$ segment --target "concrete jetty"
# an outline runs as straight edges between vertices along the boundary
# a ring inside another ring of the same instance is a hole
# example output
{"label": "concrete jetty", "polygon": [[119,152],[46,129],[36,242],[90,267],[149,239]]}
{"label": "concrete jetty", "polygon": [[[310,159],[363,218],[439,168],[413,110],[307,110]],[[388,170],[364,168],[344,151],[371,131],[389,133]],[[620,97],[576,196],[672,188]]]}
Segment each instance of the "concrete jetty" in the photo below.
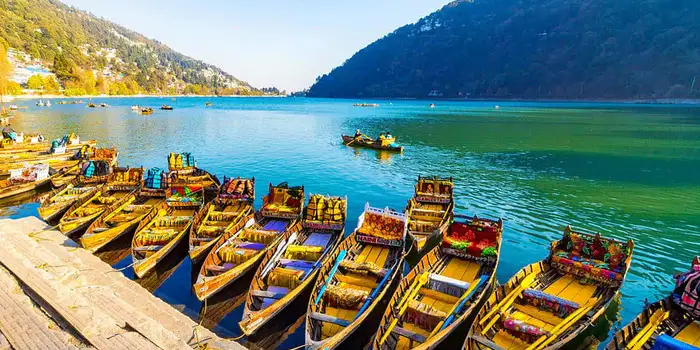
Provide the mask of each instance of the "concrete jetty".
{"label": "concrete jetty", "polygon": [[77,247],[75,243],[56,230],[45,230],[47,225],[37,218],[30,217],[16,220],[6,219],[0,220],[0,303],[0,349],[81,349],[86,348],[111,349],[245,349],[234,341],[222,339],[147,291],[89,252]]}

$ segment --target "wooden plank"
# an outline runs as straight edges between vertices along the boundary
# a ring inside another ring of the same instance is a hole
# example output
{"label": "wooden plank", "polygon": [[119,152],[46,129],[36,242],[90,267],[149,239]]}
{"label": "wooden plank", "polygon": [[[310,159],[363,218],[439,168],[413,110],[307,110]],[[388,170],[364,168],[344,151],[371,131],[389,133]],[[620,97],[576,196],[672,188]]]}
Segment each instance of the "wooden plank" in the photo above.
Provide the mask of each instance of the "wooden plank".
{"label": "wooden plank", "polygon": [[[49,266],[39,274],[43,278],[55,278],[63,283],[51,283],[52,286],[71,288],[71,293],[78,294],[77,303],[71,299],[70,310],[79,310],[86,307],[90,310],[99,304],[111,304],[115,307],[98,308],[94,316],[113,320],[103,324],[92,322],[86,326],[103,328],[115,326],[120,334],[111,338],[123,348],[148,348],[157,345],[162,348],[189,348],[197,345],[197,338],[203,343],[209,343],[210,347],[243,349],[240,345],[232,341],[224,341],[206,329],[200,327],[188,317],[177,311],[120,273],[114,271],[111,267],[83,249],[71,249],[63,244],[70,242],[63,235],[56,231],[41,232],[40,239],[31,239],[26,233],[42,229],[46,225],[34,218],[17,220],[0,220],[0,245],[10,244],[16,256],[21,256],[25,267],[30,270],[42,265]],[[124,328],[128,325],[137,331],[127,336]],[[110,298],[116,301],[106,302],[99,298]],[[9,221],[10,225],[5,225]]]}
{"label": "wooden plank", "polygon": [[280,293],[276,293],[268,291],[260,290],[253,290],[251,294],[255,297],[268,298],[273,299],[277,299],[277,300],[282,298],[287,294]]}
{"label": "wooden plank", "polygon": [[12,350],[12,348],[10,344],[7,340],[5,336],[1,333],[0,334],[0,350]]}
{"label": "wooden plank", "polygon": [[396,333],[404,337],[408,338],[412,340],[420,343],[424,343],[426,339],[426,337],[417,333],[401,327],[397,326],[392,329],[392,333]]}
{"label": "wooden plank", "polygon": [[35,307],[29,298],[22,291],[12,276],[4,269],[0,268],[0,305],[2,305],[2,312],[0,312],[0,331],[7,335],[7,340],[4,336],[0,341],[0,349],[9,349],[11,344],[14,349],[37,349],[42,348],[53,349],[78,349],[71,341],[77,341],[70,334],[53,326],[53,322],[40,310]]}
{"label": "wooden plank", "polygon": [[329,316],[329,315],[316,312],[311,312],[309,315],[310,318],[320,321],[325,322],[332,323],[338,325],[342,327],[346,327],[350,325],[351,323],[352,322],[337,317]]}

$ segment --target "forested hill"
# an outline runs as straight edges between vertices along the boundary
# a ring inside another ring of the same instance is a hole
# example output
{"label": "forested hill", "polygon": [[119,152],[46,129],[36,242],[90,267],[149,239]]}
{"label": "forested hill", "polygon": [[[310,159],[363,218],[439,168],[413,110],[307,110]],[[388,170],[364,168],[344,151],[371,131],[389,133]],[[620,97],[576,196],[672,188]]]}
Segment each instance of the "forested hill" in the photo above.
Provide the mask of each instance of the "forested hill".
{"label": "forested hill", "polygon": [[83,87],[91,72],[95,79],[126,81],[135,87],[134,82],[145,92],[157,93],[192,92],[226,92],[233,93],[251,90],[250,86],[218,68],[176,52],[164,45],[125,28],[54,0],[0,0],[0,43],[11,49],[25,53],[47,65],[66,86]]}
{"label": "forested hill", "polygon": [[[415,97],[440,96],[452,98],[602,99],[669,98],[700,98],[700,2],[695,0],[464,0],[453,2],[414,24],[402,27],[362,49],[340,66],[318,79],[310,89],[309,95],[323,97]],[[692,87],[695,75],[699,75],[696,84]]]}

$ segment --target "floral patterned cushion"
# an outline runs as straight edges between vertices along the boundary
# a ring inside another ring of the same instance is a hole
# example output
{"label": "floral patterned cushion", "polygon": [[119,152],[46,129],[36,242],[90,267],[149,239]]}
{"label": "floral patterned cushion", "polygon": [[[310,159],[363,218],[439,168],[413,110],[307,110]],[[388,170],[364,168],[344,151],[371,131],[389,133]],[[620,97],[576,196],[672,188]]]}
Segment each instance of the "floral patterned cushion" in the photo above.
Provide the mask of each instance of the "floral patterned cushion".
{"label": "floral patterned cushion", "polygon": [[543,335],[547,333],[545,330],[539,327],[529,324],[524,321],[511,316],[506,316],[503,321],[503,326],[506,331],[507,332],[515,337],[523,340],[530,343],[534,342]]}
{"label": "floral patterned cushion", "polygon": [[622,274],[624,270],[624,266],[619,265],[613,266],[603,261],[584,257],[570,252],[560,250],[553,253],[551,259],[554,267],[580,276],[603,282],[622,281]]}
{"label": "floral patterned cushion", "polygon": [[541,310],[549,312],[556,315],[561,318],[565,318],[574,311],[579,308],[579,304],[543,292],[539,290],[527,289],[522,293],[523,299],[527,304],[532,305]]}

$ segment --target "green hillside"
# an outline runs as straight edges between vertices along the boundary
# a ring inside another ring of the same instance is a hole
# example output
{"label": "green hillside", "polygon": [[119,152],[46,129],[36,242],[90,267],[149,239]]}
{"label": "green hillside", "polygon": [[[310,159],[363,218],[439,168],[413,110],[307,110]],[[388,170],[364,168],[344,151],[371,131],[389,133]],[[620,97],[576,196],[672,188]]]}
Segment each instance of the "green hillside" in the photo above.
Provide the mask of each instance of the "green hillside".
{"label": "green hillside", "polygon": [[56,0],[0,0],[0,44],[39,59],[53,71],[66,88],[89,88],[94,85],[97,93],[107,93],[109,82],[118,83],[145,93],[195,93],[250,94],[261,93],[249,85],[216,67],[178,53],[164,45],[113,23],[96,17],[86,12],[67,6]]}
{"label": "green hillside", "polygon": [[449,98],[603,99],[671,98],[700,98],[700,80],[693,86],[694,77],[700,73],[700,2],[692,0],[471,0],[453,2],[413,24],[402,27],[362,49],[340,66],[321,78],[311,87],[309,95],[324,97],[416,97],[439,96]]}

